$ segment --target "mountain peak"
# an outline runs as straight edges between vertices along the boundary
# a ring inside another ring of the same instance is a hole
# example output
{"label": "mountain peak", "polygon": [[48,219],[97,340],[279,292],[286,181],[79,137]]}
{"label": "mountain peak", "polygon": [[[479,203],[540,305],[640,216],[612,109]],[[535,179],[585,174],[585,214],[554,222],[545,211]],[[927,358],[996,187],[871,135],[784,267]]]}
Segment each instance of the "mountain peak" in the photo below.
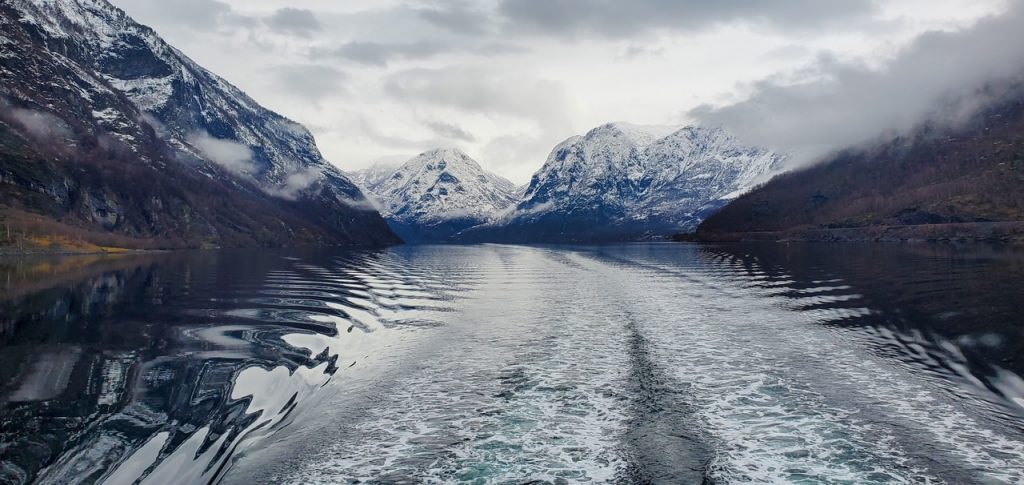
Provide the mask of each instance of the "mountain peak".
{"label": "mountain peak", "polygon": [[485,222],[512,203],[515,186],[506,179],[486,171],[473,159],[459,149],[451,148],[437,148],[419,154],[386,175],[370,172],[372,168],[354,174],[357,180],[378,180],[364,185],[380,202],[384,214],[396,231],[408,241],[439,241],[467,227]]}
{"label": "mountain peak", "polygon": [[482,170],[478,162],[458,148],[435,148],[424,152],[405,163],[405,165],[414,166],[424,166],[429,170],[445,171],[446,170],[456,170],[461,166],[466,166],[473,170],[479,171]]}
{"label": "mountain peak", "polygon": [[420,156],[444,157],[467,158],[471,158],[466,153],[459,149],[454,147],[440,147],[427,150],[420,154]]}
{"label": "mountain peak", "polygon": [[591,130],[584,137],[573,137],[556,146],[514,207],[493,224],[466,232],[465,240],[555,241],[609,239],[630,239],[690,230],[708,214],[736,195],[747,190],[780,166],[783,157],[763,148],[746,146],[720,128],[691,125],[686,127],[639,125],[627,123],[607,123]]}
{"label": "mountain peak", "polygon": [[606,136],[610,134],[613,136],[620,135],[639,147],[644,147],[658,140],[666,137],[680,130],[683,127],[674,125],[646,125],[623,122],[610,122],[593,129],[585,136],[590,137]]}

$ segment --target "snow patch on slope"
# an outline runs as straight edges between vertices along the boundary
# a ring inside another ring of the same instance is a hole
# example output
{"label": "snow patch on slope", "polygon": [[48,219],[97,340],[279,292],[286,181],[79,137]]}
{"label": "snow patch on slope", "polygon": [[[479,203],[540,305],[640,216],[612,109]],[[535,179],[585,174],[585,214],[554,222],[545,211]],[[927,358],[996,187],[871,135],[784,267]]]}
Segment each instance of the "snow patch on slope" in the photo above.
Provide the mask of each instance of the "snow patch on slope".
{"label": "snow patch on slope", "polygon": [[395,169],[389,171],[386,165],[380,165],[358,172],[353,176],[380,202],[384,217],[404,223],[426,225],[456,219],[470,219],[482,222],[490,220],[497,212],[511,205],[516,186],[507,180],[484,170],[476,161],[458,149],[434,149],[421,154]]}
{"label": "snow patch on slope", "polygon": [[609,123],[595,128],[583,136],[574,136],[556,146],[516,203],[488,225],[492,228],[530,225],[542,221],[548,224],[584,218],[597,225],[649,225],[652,231],[690,231],[712,211],[772,176],[781,168],[784,156],[763,148],[747,146],[722,129],[696,126],[678,127]]}
{"label": "snow patch on slope", "polygon": [[622,122],[614,122],[607,125],[620,131],[635,144],[640,147],[644,147],[658,140],[668,136],[682,128],[682,126],[676,125],[645,125]]}

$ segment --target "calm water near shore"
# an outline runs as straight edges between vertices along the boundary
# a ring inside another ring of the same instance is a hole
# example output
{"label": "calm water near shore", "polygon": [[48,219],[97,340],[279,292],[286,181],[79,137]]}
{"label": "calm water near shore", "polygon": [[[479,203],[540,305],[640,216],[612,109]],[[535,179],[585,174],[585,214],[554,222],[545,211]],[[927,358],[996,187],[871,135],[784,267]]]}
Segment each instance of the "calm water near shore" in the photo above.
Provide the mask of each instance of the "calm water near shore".
{"label": "calm water near shore", "polygon": [[1023,483],[1024,468],[1024,255],[991,248],[918,245],[740,245],[632,244],[607,246],[402,246],[384,250],[214,251],[53,259],[0,259],[0,483],[437,483],[458,481],[472,483]]}

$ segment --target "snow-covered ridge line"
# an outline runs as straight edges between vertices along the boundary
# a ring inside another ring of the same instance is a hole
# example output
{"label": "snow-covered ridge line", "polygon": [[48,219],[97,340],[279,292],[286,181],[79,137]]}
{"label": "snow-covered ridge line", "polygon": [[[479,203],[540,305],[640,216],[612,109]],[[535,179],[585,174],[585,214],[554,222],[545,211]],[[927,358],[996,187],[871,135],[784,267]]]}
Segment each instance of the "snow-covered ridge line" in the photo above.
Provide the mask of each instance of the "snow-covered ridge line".
{"label": "snow-covered ridge line", "polygon": [[[434,239],[423,233],[444,234],[442,240],[489,241],[588,240],[594,238],[631,239],[661,236],[694,229],[705,217],[723,205],[778,172],[785,157],[763,148],[747,146],[722,129],[696,126],[647,126],[619,122],[601,125],[580,136],[574,136],[557,145],[526,187],[517,189],[511,183],[483,170],[477,162],[458,150],[432,149],[398,167],[378,165],[352,175],[378,199],[382,213],[405,238],[415,240]],[[454,225],[463,229],[453,234]]]}
{"label": "snow-covered ridge line", "polygon": [[[53,50],[77,49],[82,57],[90,57],[92,66],[109,86],[125,94],[144,112],[153,116],[179,144],[188,146],[197,133],[243,145],[252,152],[252,179],[269,195],[297,194],[319,182],[344,185],[342,191],[347,199],[361,200],[362,196],[338,169],[323,159],[310,132],[300,124],[265,108],[232,84],[202,67],[166,42],[150,28],[134,22],[125,12],[104,0],[13,0],[19,8],[23,21],[34,24],[47,33]],[[296,183],[298,179],[312,181],[305,188]],[[202,156],[203,150],[193,147],[192,153]]]}
{"label": "snow-covered ridge line", "polygon": [[[586,240],[592,231],[610,237],[634,238],[639,234],[663,234],[692,230],[701,220],[728,200],[750,189],[780,170],[785,157],[763,148],[747,146],[722,129],[697,126],[649,126],[618,122],[601,125],[580,136],[574,136],[557,145],[513,206],[486,225],[466,232],[467,239]],[[544,234],[530,234],[533,229]]]}
{"label": "snow-covered ridge line", "polygon": [[[33,171],[25,186],[52,186],[56,205],[78,223],[99,225],[106,231],[118,231],[137,238],[161,238],[161,244],[191,245],[227,243],[245,245],[316,243],[385,243],[398,241],[362,193],[340,170],[323,159],[311,133],[303,126],[265,108],[230,83],[203,68],[106,0],[7,0],[0,12],[4,41],[0,41],[0,104],[13,108],[1,113],[0,131],[20,132],[15,137],[35,159],[58,162],[54,171]],[[121,176],[136,169],[150,175],[136,190],[109,190],[116,178],[73,179],[82,186],[72,190],[59,182],[70,158],[77,158],[99,172],[120,163],[128,164]],[[58,149],[34,139],[55,133],[69,140],[68,150]]]}
{"label": "snow-covered ridge line", "polygon": [[516,186],[509,181],[482,168],[479,163],[458,149],[433,149],[418,155],[395,169],[381,164],[356,173],[352,176],[377,199],[382,213],[402,235],[402,227],[418,228],[416,235],[406,232],[405,239],[421,240],[425,236],[432,241],[435,237],[419,233],[427,230],[439,235],[451,235],[454,225],[463,228],[491,221],[495,215],[513,203]]}

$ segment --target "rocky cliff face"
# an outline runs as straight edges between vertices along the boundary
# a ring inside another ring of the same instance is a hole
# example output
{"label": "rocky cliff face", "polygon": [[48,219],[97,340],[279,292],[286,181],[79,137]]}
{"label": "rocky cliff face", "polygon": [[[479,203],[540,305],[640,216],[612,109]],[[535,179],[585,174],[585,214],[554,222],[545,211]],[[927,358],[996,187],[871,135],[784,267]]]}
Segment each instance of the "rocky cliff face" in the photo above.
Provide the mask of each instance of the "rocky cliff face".
{"label": "rocky cliff face", "polygon": [[375,245],[399,241],[355,185],[322,158],[310,133],[302,126],[264,108],[232,85],[201,67],[104,0],[12,0],[0,6],[0,196],[6,223],[19,227],[23,234],[59,233],[114,244],[168,247],[208,245],[236,246],[310,244]]}
{"label": "rocky cliff face", "polygon": [[681,231],[692,231],[703,218],[780,168],[784,157],[765,149],[747,146],[720,129],[691,126],[681,128],[642,126],[611,122],[592,130],[585,135],[573,137],[556,146],[514,207],[496,220],[460,235],[461,240],[555,241],[631,240],[662,236]]}

